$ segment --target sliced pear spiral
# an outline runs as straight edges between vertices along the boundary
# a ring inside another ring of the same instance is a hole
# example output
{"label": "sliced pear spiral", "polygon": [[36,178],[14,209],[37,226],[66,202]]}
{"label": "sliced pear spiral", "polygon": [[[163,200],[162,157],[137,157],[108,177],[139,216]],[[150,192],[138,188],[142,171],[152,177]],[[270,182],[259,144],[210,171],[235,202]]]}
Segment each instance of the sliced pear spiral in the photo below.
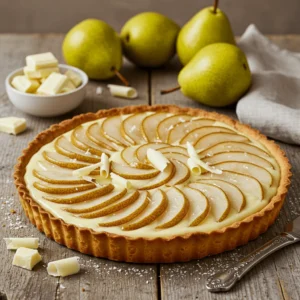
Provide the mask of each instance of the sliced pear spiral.
{"label": "sliced pear spiral", "polygon": [[[96,228],[118,228],[124,231],[152,230],[156,232],[184,227],[189,229],[207,227],[212,221],[216,224],[227,221],[247,212],[253,204],[261,203],[268,191],[278,184],[276,177],[278,166],[275,160],[264,147],[227,125],[208,118],[202,118],[184,114],[174,114],[166,112],[150,113],[141,112],[136,114],[112,116],[80,125],[69,132],[60,136],[42,150],[35,167],[31,172],[33,176],[32,186],[41,198],[70,216],[83,222],[92,222]],[[193,145],[197,158],[194,162],[198,172],[191,172],[188,162],[191,157],[186,145],[187,141]],[[101,176],[101,155],[107,155],[106,161],[110,166],[107,176]],[[93,167],[94,163],[98,166],[85,177],[82,172],[72,171],[89,166]],[[152,160],[162,156],[167,163],[165,167],[160,167],[158,163]],[[119,186],[113,176],[116,176],[127,184]],[[156,152],[155,156],[147,157],[147,152]],[[213,174],[212,169],[220,170],[219,174]]]}

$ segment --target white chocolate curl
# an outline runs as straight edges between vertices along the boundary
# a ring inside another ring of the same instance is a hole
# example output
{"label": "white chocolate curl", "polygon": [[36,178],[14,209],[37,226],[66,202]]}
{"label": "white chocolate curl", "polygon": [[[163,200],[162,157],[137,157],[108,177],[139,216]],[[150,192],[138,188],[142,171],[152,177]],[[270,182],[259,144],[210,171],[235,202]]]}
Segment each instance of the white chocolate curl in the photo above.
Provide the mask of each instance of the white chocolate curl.
{"label": "white chocolate curl", "polygon": [[194,162],[194,163],[198,165],[204,169],[212,173],[218,174],[222,174],[222,170],[216,168],[212,166],[210,166],[206,163],[204,162],[200,159],[199,158],[196,150],[193,146],[193,145],[188,142],[187,143],[187,150],[190,157]]}
{"label": "white chocolate curl", "polygon": [[102,153],[101,158],[101,164],[100,171],[100,175],[105,178],[108,178],[109,174],[110,164],[109,159],[107,155],[108,154]]}
{"label": "white chocolate curl", "polygon": [[69,258],[63,259],[55,261],[49,262],[47,267],[47,271],[49,275],[57,277],[58,276],[64,277],[78,273],[80,270],[79,257],[71,257]]}
{"label": "white chocolate curl", "polygon": [[169,161],[162,153],[151,148],[150,147],[147,151],[147,158],[152,165],[157,169],[162,172],[164,171],[167,166],[170,162]]}
{"label": "white chocolate curl", "polygon": [[132,185],[129,180],[126,179],[112,172],[110,174],[112,180],[112,184],[115,185],[116,185],[123,188],[130,189],[132,188]]}
{"label": "white chocolate curl", "polygon": [[101,167],[102,163],[103,162],[101,162],[91,165],[78,169],[77,169],[72,172],[73,176],[81,177],[89,175],[90,173],[96,169],[96,168]]}
{"label": "white chocolate curl", "polygon": [[22,247],[27,248],[33,249],[37,249],[39,246],[39,239],[37,238],[31,238],[27,237],[29,238],[4,238],[4,239],[6,243],[7,249],[11,250],[15,250]]}
{"label": "white chocolate curl", "polygon": [[118,97],[132,99],[136,98],[138,95],[138,94],[135,88],[125,86],[115,85],[110,84],[110,85],[106,86],[109,88],[111,95]]}
{"label": "white chocolate curl", "polygon": [[192,158],[188,158],[187,163],[188,166],[191,171],[194,175],[201,175],[201,167],[197,164],[195,162]]}
{"label": "white chocolate curl", "polygon": [[38,250],[25,248],[23,247],[19,247],[21,248],[18,248],[14,256],[12,265],[16,266],[30,270],[32,270],[35,265],[42,260],[42,259],[41,255],[38,252]]}

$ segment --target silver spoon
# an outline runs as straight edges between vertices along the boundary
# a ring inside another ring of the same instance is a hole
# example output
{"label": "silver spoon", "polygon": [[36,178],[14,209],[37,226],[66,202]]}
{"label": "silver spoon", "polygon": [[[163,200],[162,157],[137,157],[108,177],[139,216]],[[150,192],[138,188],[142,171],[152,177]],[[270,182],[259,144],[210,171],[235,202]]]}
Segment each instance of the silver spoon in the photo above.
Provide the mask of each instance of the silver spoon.
{"label": "silver spoon", "polygon": [[238,281],[251,269],[257,264],[265,258],[276,251],[286,246],[300,241],[300,216],[286,225],[285,231],[281,233],[247,256],[236,263],[232,265],[226,270],[222,270],[207,278],[206,284],[206,288],[211,292],[218,292],[227,291],[231,289],[235,284]]}

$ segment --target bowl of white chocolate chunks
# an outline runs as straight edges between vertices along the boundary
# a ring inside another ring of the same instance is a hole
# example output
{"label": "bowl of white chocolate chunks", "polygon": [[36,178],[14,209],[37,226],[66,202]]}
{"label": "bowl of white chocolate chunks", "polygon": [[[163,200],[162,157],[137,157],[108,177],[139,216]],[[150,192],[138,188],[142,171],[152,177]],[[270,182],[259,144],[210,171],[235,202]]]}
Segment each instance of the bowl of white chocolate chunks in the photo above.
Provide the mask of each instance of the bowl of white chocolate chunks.
{"label": "bowl of white chocolate chunks", "polygon": [[81,70],[74,67],[62,64],[58,64],[58,61],[51,52],[43,53],[26,56],[26,66],[16,70],[9,74],[6,79],[6,90],[10,100],[16,107],[26,113],[37,116],[46,117],[61,115],[74,109],[81,104],[84,99],[86,86],[88,82],[88,76]]}

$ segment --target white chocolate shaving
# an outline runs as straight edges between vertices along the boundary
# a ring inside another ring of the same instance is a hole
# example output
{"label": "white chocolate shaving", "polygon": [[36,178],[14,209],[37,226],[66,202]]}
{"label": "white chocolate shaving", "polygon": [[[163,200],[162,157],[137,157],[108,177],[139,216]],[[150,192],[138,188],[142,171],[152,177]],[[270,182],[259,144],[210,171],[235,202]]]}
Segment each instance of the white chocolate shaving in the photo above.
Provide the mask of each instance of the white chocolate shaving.
{"label": "white chocolate shaving", "polygon": [[4,238],[4,239],[6,243],[7,249],[11,250],[15,250],[22,247],[33,249],[37,249],[39,246],[39,239],[37,238],[33,238],[27,237],[29,238]]}
{"label": "white chocolate shaving", "polygon": [[128,189],[128,190],[132,188],[132,184],[126,179],[112,172],[111,171],[110,176],[112,180],[112,184],[120,187]]}
{"label": "white chocolate shaving", "polygon": [[58,276],[64,277],[78,273],[80,270],[79,257],[71,257],[69,258],[63,259],[55,261],[49,262],[47,267],[47,271],[49,275],[57,277]]}
{"label": "white chocolate shaving", "polygon": [[110,163],[107,154],[103,153],[102,152],[101,159],[101,164],[100,171],[100,175],[105,178],[108,178],[109,174]]}
{"label": "white chocolate shaving", "polygon": [[103,91],[102,87],[98,86],[96,89],[96,93],[97,95],[101,95]]}
{"label": "white chocolate shaving", "polygon": [[101,167],[102,163],[100,162],[92,165],[91,165],[78,169],[77,169],[72,172],[73,176],[81,177],[89,175],[90,173],[96,169],[96,168]]}
{"label": "white chocolate shaving", "polygon": [[201,175],[201,168],[192,158],[188,158],[187,163],[188,166],[191,171],[194,175]]}
{"label": "white chocolate shaving", "polygon": [[131,87],[122,86],[118,85],[113,85],[111,84],[107,86],[109,88],[111,95],[118,97],[126,98],[131,99],[133,99],[137,97],[138,95],[137,90]]}
{"label": "white chocolate shaving", "polygon": [[152,165],[157,169],[162,172],[164,171],[167,166],[170,162],[169,161],[162,153],[151,148],[150,147],[147,151],[147,158]]}
{"label": "white chocolate shaving", "polygon": [[42,260],[42,258],[40,254],[39,254],[37,250],[20,247],[22,248],[18,248],[14,256],[12,265],[20,267],[30,270],[32,270],[35,265]]}
{"label": "white chocolate shaving", "polygon": [[212,166],[210,166],[206,163],[204,162],[200,159],[199,158],[196,150],[193,146],[193,145],[188,142],[187,143],[187,150],[190,157],[194,162],[204,169],[212,173],[218,174],[222,174],[222,170],[216,168]]}

